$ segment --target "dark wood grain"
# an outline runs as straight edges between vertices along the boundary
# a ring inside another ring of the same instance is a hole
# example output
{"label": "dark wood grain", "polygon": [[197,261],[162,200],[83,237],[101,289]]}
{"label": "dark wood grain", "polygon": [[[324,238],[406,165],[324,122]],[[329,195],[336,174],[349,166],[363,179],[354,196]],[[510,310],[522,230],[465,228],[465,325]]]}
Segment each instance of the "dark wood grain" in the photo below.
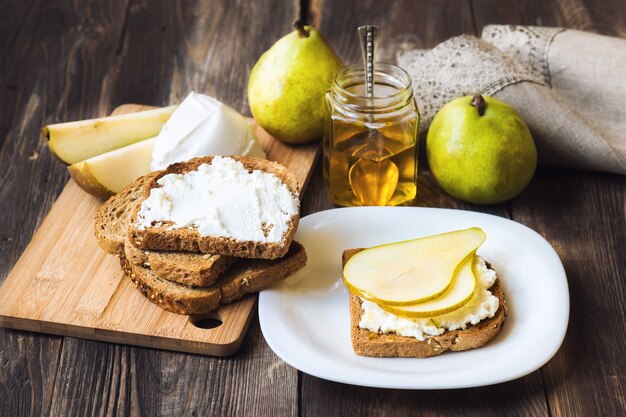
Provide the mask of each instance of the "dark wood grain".
{"label": "dark wood grain", "polygon": [[567,275],[571,300],[570,322],[564,343],[557,355],[542,370],[549,405],[552,416],[589,415],[617,416],[626,414],[626,358],[623,353],[626,345],[626,287],[623,279],[626,274],[626,224],[624,213],[626,181],[617,175],[553,169],[542,169],[524,197],[513,204],[514,219],[538,231],[554,246],[563,262]]}
{"label": "dark wood grain", "polygon": [[[510,203],[497,206],[473,206],[450,198],[438,187],[428,170],[421,154],[419,206],[461,208],[510,217],[537,230],[549,240],[563,259],[570,285],[571,321],[563,348],[543,369],[517,381],[484,388],[449,391],[401,391],[351,387],[300,374],[280,360],[264,342],[256,318],[237,356],[219,359],[0,329],[0,416],[81,415],[230,415],[315,416],[350,415],[549,416],[625,415],[626,364],[623,357],[626,336],[624,178],[613,175],[541,168],[528,189]],[[360,1],[302,0],[305,9],[299,10],[298,0],[258,0],[253,2],[220,0],[96,0],[89,2],[13,0],[0,2],[0,253],[0,282],[4,279],[67,180],[66,168],[51,157],[39,135],[42,124],[104,115],[125,102],[163,105],[179,101],[191,88],[215,96],[247,115],[246,79],[255,60],[281,35],[288,32],[295,16],[304,15],[321,29],[346,62],[356,62],[360,57],[355,30],[359,24],[374,23],[382,26],[380,45],[383,59],[393,61],[397,50],[418,47],[426,48],[459,33],[478,33],[486,23],[558,25],[626,37],[626,17],[623,0],[566,0],[507,2],[496,0]],[[318,166],[302,204],[303,215],[331,207]]]}
{"label": "dark wood grain", "polygon": [[57,375],[58,363],[58,357],[61,350],[62,338],[24,332],[1,329],[0,337],[0,416],[43,416],[48,414]]}
{"label": "dark wood grain", "polygon": [[626,37],[626,6],[622,0],[595,1],[591,0],[555,0],[551,1],[531,0],[520,2],[506,2],[495,0],[471,0],[478,29],[482,30],[486,24],[509,24],[565,27],[600,33],[605,35]]}
{"label": "dark wood grain", "polygon": [[307,191],[302,199],[301,206],[301,215],[304,216],[320,211],[334,208],[335,207],[329,200],[325,184],[323,178],[321,161],[318,161],[308,187]]}
{"label": "dark wood grain", "polygon": [[236,110],[248,115],[247,94],[248,75],[261,54],[279,38],[292,30],[292,24],[299,14],[297,1],[268,0],[251,2],[243,1],[210,0],[158,1],[136,0],[131,4],[126,33],[120,52],[121,68],[111,86],[111,101],[116,105],[131,103],[162,105],[179,102],[192,90],[214,96]]}
{"label": "dark wood grain", "polygon": [[473,33],[474,29],[468,1],[446,0],[441,1],[431,0],[417,2],[406,0],[384,2],[375,0],[338,2],[327,0],[313,0],[310,5],[313,24],[321,28],[324,34],[330,41],[346,64],[360,62],[361,52],[356,31],[357,27],[366,24],[375,24],[381,27],[377,50],[380,55],[379,61],[395,62],[395,54],[398,50],[413,48],[428,48],[450,37],[463,33]]}
{"label": "dark wood grain", "polygon": [[[626,359],[623,354],[626,338],[625,317],[626,301],[623,277],[626,273],[626,258],[624,250],[626,239],[626,223],[624,215],[624,178],[615,175],[543,168],[539,170],[531,185],[520,198],[512,202],[512,218],[540,232],[555,247],[563,262],[568,278],[571,301],[570,323],[564,343],[557,355],[541,370],[551,416],[588,415],[618,416],[626,414],[626,372]],[[626,37],[626,9],[623,1],[595,2],[591,1],[561,2],[525,1],[505,5],[501,2],[489,0],[472,0],[478,27],[495,22],[560,26]]]}
{"label": "dark wood grain", "polygon": [[264,342],[255,318],[237,355],[229,358],[217,358],[147,349],[66,338],[62,353],[50,412],[50,416],[71,415],[105,416],[109,415],[150,416],[288,416],[297,414],[297,385],[295,371],[274,355]]}
{"label": "dark wood grain", "polygon": [[[99,96],[102,78],[106,75],[114,59],[118,41],[121,35],[126,2],[120,0],[116,6],[111,2],[89,6],[80,3],[73,7],[64,2],[51,2],[33,4],[25,11],[27,15],[20,25],[11,26],[16,32],[7,35],[13,41],[6,46],[7,59],[0,69],[2,87],[20,91],[14,95],[3,96],[2,112],[3,129],[0,133],[2,146],[0,154],[0,212],[4,213],[0,226],[0,249],[4,255],[0,268],[0,276],[4,277],[22,251],[36,227],[62,188],[68,177],[64,166],[52,157],[40,133],[43,124],[107,114],[109,109],[93,98]],[[11,14],[2,15],[2,19],[10,20]]]}
{"label": "dark wood grain", "polygon": [[[53,1],[6,1],[0,7],[0,57],[0,91],[2,96],[0,126],[0,214],[0,281],[2,281],[24,248],[43,217],[67,180],[66,170],[59,162],[53,159],[40,135],[40,129],[47,122],[76,119],[106,113],[97,98],[100,93],[100,81],[113,62],[118,41],[122,32],[126,1],[92,3]],[[53,394],[62,344],[61,338],[0,329],[0,416],[47,415]]]}
{"label": "dark wood grain", "polygon": [[482,388],[446,391],[445,390],[431,391],[388,390],[358,387],[307,378],[303,378],[302,395],[302,416],[408,416],[419,417],[442,416],[508,416],[515,417],[548,416],[539,372],[526,378],[505,384]]}

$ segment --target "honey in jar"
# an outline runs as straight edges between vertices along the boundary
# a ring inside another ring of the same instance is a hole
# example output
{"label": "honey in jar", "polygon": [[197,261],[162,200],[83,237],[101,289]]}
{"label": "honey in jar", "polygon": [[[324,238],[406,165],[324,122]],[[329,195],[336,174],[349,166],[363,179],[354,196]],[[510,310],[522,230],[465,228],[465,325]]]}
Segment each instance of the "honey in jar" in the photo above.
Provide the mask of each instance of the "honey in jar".
{"label": "honey in jar", "polygon": [[343,68],[336,74],[331,90],[326,96],[329,113],[325,126],[323,171],[329,197],[334,204],[344,206],[372,206],[397,205],[410,203],[416,197],[417,171],[418,133],[419,113],[413,96],[410,76],[403,70],[391,64],[376,63],[374,95],[368,98],[365,93],[364,72],[362,66],[354,65]]}

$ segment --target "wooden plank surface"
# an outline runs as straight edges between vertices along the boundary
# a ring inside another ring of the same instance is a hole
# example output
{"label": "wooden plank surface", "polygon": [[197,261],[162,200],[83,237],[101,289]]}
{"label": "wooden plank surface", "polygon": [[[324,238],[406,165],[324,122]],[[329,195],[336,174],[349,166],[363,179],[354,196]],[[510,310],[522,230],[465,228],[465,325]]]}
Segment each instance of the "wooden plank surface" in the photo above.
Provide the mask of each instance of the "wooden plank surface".
{"label": "wooden plank surface", "polygon": [[[558,249],[570,278],[573,317],[563,349],[543,370],[521,380],[493,387],[447,392],[414,392],[364,389],[326,382],[302,375],[278,359],[265,344],[254,319],[239,354],[227,360],[0,329],[0,415],[275,415],[357,415],[508,415],[624,415],[624,362],[620,355],[624,345],[624,235],[624,179],[616,176],[542,168],[528,190],[512,203],[490,208],[461,204],[442,193],[422,164],[418,205],[475,209],[513,218],[538,230]],[[215,95],[240,111],[247,112],[245,92],[248,72],[262,51],[288,30],[292,20],[301,13],[317,21],[347,62],[357,59],[356,39],[349,34],[356,25],[371,22],[384,23],[381,47],[388,58],[396,49],[412,46],[429,47],[457,33],[477,33],[486,23],[557,24],[626,37],[626,19],[622,0],[564,0],[505,2],[495,0],[355,2],[303,1],[301,11],[297,1],[199,1],[95,0],[89,3],[32,0],[0,2],[0,115],[0,211],[0,280],[4,279],[67,180],[65,169],[50,158],[38,137],[38,129],[47,122],[105,115],[122,102],[165,104],[178,101],[191,87]],[[330,207],[318,166],[302,204],[304,214]]]}
{"label": "wooden plank surface", "polygon": [[[570,325],[564,342],[559,352],[541,371],[544,383],[549,410],[551,416],[592,415],[617,416],[626,414],[626,358],[623,353],[626,345],[626,291],[624,280],[626,273],[626,234],[624,178],[616,175],[561,169],[540,169],[527,191],[512,203],[512,214],[514,219],[538,231],[555,247],[563,262],[568,278],[571,301]],[[538,0],[519,2],[505,6],[498,0],[473,0],[478,28],[490,23],[540,24],[586,30],[614,36],[626,37],[626,4],[621,0],[598,2],[586,0],[574,2],[546,2]]]}
{"label": "wooden plank surface", "polygon": [[[39,135],[43,123],[69,119],[78,119],[91,115],[104,115],[111,108],[103,108],[98,100],[101,81],[114,62],[116,48],[123,32],[124,16],[128,0],[102,2],[30,1],[0,1],[0,115],[0,254],[0,280],[4,280],[68,179],[66,169],[48,153]],[[54,393],[63,343],[62,338],[0,329],[0,416],[47,415]]]}
{"label": "wooden plank surface", "polygon": [[[161,2],[135,2],[130,5],[95,0],[90,7],[61,5],[51,2],[24,2],[27,26],[15,25],[17,33],[8,37],[20,41],[15,58],[26,56],[7,72],[21,96],[13,129],[17,129],[3,149],[3,178],[6,195],[15,194],[18,198],[3,198],[5,213],[11,213],[11,218],[3,217],[3,224],[3,278],[15,262],[42,216],[47,211],[67,179],[65,168],[51,158],[40,139],[39,129],[47,122],[106,115],[117,103],[103,91],[114,89],[116,97],[125,91],[134,91],[133,101],[165,105],[183,98],[172,94],[168,80],[161,80],[164,71],[187,73],[195,71],[194,84],[180,83],[181,91],[193,88],[213,93],[238,110],[245,112],[245,75],[261,53],[281,33],[288,30],[297,12],[294,5],[257,1],[258,9],[226,1],[204,2]],[[106,382],[91,366],[93,360],[102,362],[105,368],[117,366],[110,345],[73,339],[41,338],[47,343],[39,350],[39,336],[1,330],[4,336],[2,342],[12,347],[2,350],[2,364],[0,415],[41,415],[60,408],[73,415],[83,408],[80,403],[107,393],[102,384],[120,385],[119,375]],[[202,389],[208,386],[224,390],[224,402],[210,401],[205,406],[220,409],[254,410],[259,407],[269,413],[297,403],[294,391],[277,386],[273,387],[281,405],[266,407],[255,401],[259,396],[268,397],[265,375],[262,362],[251,366],[256,371],[247,376],[250,366],[245,367],[243,376],[237,366],[237,360],[226,362],[204,362],[193,356],[182,361],[183,367],[163,358],[160,352],[153,357],[141,356],[130,378],[141,381],[143,389],[134,399],[133,408],[151,415],[158,415],[185,403],[188,395],[166,389],[157,403],[153,393],[163,391],[153,375],[167,374],[184,381],[193,370],[221,369],[223,373],[241,376],[241,380],[258,381],[248,392],[249,402],[232,402],[228,387],[223,388],[218,375],[199,375],[209,385],[198,385],[196,399],[207,396]],[[205,66],[194,69],[187,53],[201,44],[217,45],[217,53]],[[234,56],[230,49],[236,41],[257,46],[240,51],[241,60],[224,67],[220,55]],[[76,378],[66,378],[64,382],[77,388],[78,397],[68,398],[62,389],[54,389],[55,377],[73,374]],[[158,43],[152,33],[146,35],[146,28],[167,29],[174,29],[169,47]],[[266,358],[270,367],[274,356],[266,345],[261,343],[254,356]],[[214,20],[209,24],[189,24],[200,14],[211,14]],[[47,45],[50,56],[32,53],[41,44]],[[39,159],[37,164],[27,158],[33,153],[29,147],[37,148]],[[205,72],[213,74],[216,90],[205,81]],[[38,103],[36,117],[23,117]],[[13,106],[3,100],[3,109],[12,115]],[[28,338],[20,350],[13,349],[19,339]],[[221,27],[211,38],[203,35],[215,30],[215,21]],[[28,177],[28,168],[37,167],[37,176]],[[49,93],[45,107],[40,105],[43,92]],[[31,97],[28,90],[37,84],[39,91]],[[194,40],[186,37],[191,29],[198,34]],[[50,375],[39,376],[37,371],[51,369]],[[273,20],[274,25],[267,30],[262,22]],[[128,63],[139,55],[139,60],[121,69],[122,63]],[[112,60],[102,62],[110,48]],[[110,31],[109,25],[119,25],[119,32]],[[7,21],[21,17],[3,14]],[[17,207],[22,207],[28,215],[22,217]],[[50,342],[58,350],[47,352]],[[296,373],[290,369],[288,373],[295,381]],[[248,12],[242,21],[241,8]],[[276,373],[288,368],[283,365],[278,367]],[[246,27],[236,27],[233,22],[239,22]],[[114,392],[110,392],[112,402],[116,401]],[[122,31],[124,24],[133,30]],[[107,407],[97,410],[103,415]],[[287,375],[280,375],[287,382]]]}

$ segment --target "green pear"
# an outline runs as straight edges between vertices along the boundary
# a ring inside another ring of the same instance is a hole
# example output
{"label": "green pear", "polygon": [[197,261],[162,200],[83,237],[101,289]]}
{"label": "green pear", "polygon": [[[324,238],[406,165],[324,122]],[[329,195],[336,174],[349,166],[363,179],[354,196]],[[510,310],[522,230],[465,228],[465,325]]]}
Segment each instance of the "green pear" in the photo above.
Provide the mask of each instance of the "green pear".
{"label": "green pear", "polygon": [[335,74],[342,66],[342,62],[332,48],[318,31],[297,21],[294,25],[296,30],[280,39],[267,51],[261,56],[250,74],[248,86],[248,99],[253,118],[268,132],[275,137],[289,143],[305,143],[322,137],[326,110],[324,96],[331,86]]}
{"label": "green pear", "polygon": [[516,196],[528,185],[534,174],[537,163],[537,151],[529,129],[513,107],[495,98],[476,95],[461,97],[453,100],[442,107],[432,121],[427,136],[426,150],[431,171],[438,183],[447,193],[461,200],[479,204],[494,204],[506,201]]}

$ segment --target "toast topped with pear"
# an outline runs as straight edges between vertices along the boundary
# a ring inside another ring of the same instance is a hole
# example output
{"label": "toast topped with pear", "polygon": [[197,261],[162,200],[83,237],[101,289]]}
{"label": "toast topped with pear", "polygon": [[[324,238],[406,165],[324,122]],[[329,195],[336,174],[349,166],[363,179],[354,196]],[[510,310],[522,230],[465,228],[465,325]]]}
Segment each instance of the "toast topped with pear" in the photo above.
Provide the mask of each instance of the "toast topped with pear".
{"label": "toast topped with pear", "polygon": [[299,220],[299,187],[296,177],[284,167],[276,162],[250,157],[215,157],[198,158],[182,163],[173,164],[152,178],[131,215],[128,230],[130,242],[139,249],[195,252],[250,258],[269,259],[278,259],[287,253]]}
{"label": "toast topped with pear", "polygon": [[506,317],[506,303],[500,282],[492,265],[475,253],[487,236],[478,227],[414,240],[383,245],[367,249],[362,248],[344,250],[342,258],[344,281],[350,292],[351,341],[356,354],[364,356],[385,357],[411,357],[422,358],[441,354],[446,351],[459,351],[481,347],[493,339],[500,330]]}

